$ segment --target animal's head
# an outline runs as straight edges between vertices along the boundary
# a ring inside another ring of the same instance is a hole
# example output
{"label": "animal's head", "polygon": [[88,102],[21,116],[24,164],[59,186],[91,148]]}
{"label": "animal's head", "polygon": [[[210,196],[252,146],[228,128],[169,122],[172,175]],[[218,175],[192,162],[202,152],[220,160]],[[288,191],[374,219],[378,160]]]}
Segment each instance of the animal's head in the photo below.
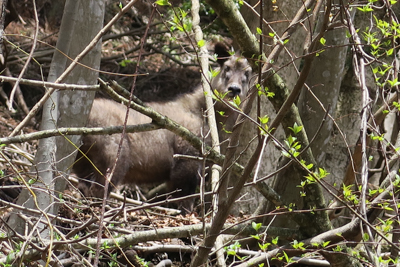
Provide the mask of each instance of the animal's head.
{"label": "animal's head", "polygon": [[246,58],[244,58],[237,55],[231,55],[228,50],[226,46],[218,42],[215,46],[215,53],[217,56],[217,61],[220,66],[220,71],[218,75],[212,79],[211,85],[213,90],[217,90],[220,95],[225,95],[225,99],[230,100],[237,96],[238,96],[243,100],[247,94],[249,87],[250,78],[252,73],[252,70]]}

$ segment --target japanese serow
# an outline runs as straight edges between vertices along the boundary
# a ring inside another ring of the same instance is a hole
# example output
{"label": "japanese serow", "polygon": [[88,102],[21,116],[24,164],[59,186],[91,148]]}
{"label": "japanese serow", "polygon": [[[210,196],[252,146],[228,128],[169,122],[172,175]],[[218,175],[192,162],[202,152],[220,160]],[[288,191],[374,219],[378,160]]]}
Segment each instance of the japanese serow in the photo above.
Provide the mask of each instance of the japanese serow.
{"label": "japanese serow", "polygon": [[[188,143],[173,133],[164,129],[140,133],[129,133],[124,140],[119,160],[111,182],[113,185],[130,184],[159,183],[167,181],[168,186],[171,191],[178,189],[176,196],[183,196],[195,193],[200,165],[197,161],[179,158],[173,158],[174,154],[198,155],[197,151]],[[221,44],[216,44],[215,49],[220,67],[220,73],[211,81],[212,89],[218,91],[229,99],[239,96],[241,100],[245,98],[248,90],[251,69],[246,59],[230,55],[225,47]],[[173,101],[165,102],[150,102],[146,105],[182,125],[200,137],[203,124],[203,112],[206,108],[202,87],[198,86],[193,92],[177,96]],[[81,150],[103,174],[114,165],[120,139],[120,135],[116,134],[109,136],[91,135],[83,136]],[[126,106],[107,99],[95,99],[88,121],[87,126],[92,127],[123,125],[126,112]],[[96,171],[86,158],[79,154],[73,170],[78,177],[84,178],[79,187],[85,195],[102,198],[104,193],[104,177]],[[151,119],[133,110],[130,110],[127,124],[132,125],[150,123]],[[226,116],[236,116],[224,103],[217,103],[215,109],[225,111],[225,116],[218,115],[217,121],[226,122]],[[184,203],[182,208],[191,210],[193,204]]]}

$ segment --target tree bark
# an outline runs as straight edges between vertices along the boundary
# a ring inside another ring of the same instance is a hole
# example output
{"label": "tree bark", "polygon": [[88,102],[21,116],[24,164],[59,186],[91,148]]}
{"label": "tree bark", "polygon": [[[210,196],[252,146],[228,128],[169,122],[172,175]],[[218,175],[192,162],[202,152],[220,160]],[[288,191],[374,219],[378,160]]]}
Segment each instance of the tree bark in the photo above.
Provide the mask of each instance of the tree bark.
{"label": "tree bark", "polygon": [[[40,140],[35,160],[37,180],[35,186],[39,190],[23,189],[17,203],[31,208],[35,208],[51,214],[57,214],[57,205],[55,204],[65,188],[65,179],[68,173],[68,168],[73,162],[76,148],[64,137],[52,137]],[[70,0],[66,2],[59,38],[57,42],[57,49],[63,53],[55,52],[49,74],[48,81],[53,82],[62,74],[69,64],[65,55],[73,58],[86,47],[93,37],[101,30],[104,14],[105,1],[87,0],[74,1]],[[41,129],[55,129],[62,126],[84,126],[94,97],[94,92],[77,91],[63,92],[55,91],[48,100],[44,108],[42,120]],[[66,82],[81,84],[95,84],[97,79],[97,72],[92,69],[99,69],[100,60],[101,42],[98,46],[81,61],[89,68],[80,66],[72,72]],[[17,214],[10,218],[9,223],[17,232],[24,233],[25,223]],[[50,220],[47,224],[40,227],[47,229],[42,237],[52,238]],[[74,143],[78,144],[79,136],[69,137]]]}

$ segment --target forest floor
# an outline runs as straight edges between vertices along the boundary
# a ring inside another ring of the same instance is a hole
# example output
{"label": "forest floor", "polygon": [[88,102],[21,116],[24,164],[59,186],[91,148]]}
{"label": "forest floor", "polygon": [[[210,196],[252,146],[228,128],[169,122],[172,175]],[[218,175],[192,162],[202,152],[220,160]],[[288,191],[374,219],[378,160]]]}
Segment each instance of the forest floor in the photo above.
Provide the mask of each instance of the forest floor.
{"label": "forest floor", "polygon": [[[201,217],[197,212],[181,215],[179,210],[160,207],[141,209],[136,205],[110,197],[107,201],[105,212],[116,214],[109,223],[105,224],[107,228],[102,238],[110,238],[132,234],[139,231],[166,229],[173,227],[179,231],[179,227],[210,222],[210,216]],[[184,238],[168,238],[145,242],[140,242],[133,246],[119,249],[107,249],[101,250],[104,254],[99,266],[123,266],[121,265],[110,265],[110,259],[115,259],[118,264],[127,264],[126,257],[132,262],[136,261],[133,266],[147,266],[137,260],[136,255],[149,266],[162,264],[157,266],[168,266],[162,261],[168,259],[172,261],[172,266],[189,266],[193,250],[200,240],[198,236],[193,238],[189,236]],[[102,200],[96,199],[87,199],[74,187],[73,178],[70,186],[63,196],[64,204],[60,207],[59,218],[75,221],[78,225],[89,221],[94,217],[101,217]],[[5,150],[4,153],[11,159],[15,160],[13,165],[15,169],[11,169],[9,164],[0,161],[0,168],[7,174],[0,179],[4,183],[5,179],[17,182],[12,185],[18,184],[15,173],[16,169],[24,178],[29,179],[29,162],[12,150]],[[4,105],[0,105],[0,127],[1,137],[8,136],[20,121],[14,118]],[[16,145],[33,159],[38,141]],[[67,223],[60,223],[58,226],[63,234],[67,235],[71,233],[72,225]],[[235,224],[246,219],[231,216],[226,223]],[[76,232],[77,236],[86,236],[92,228],[88,227]],[[25,133],[35,131],[34,127],[24,127]],[[125,190],[130,196],[139,194],[131,189]],[[86,252],[81,256],[90,259],[91,254]],[[8,214],[2,213],[1,217],[6,220]],[[82,266],[66,264],[63,266]],[[112,196],[119,195],[113,192]],[[120,198],[125,199],[121,193]]]}

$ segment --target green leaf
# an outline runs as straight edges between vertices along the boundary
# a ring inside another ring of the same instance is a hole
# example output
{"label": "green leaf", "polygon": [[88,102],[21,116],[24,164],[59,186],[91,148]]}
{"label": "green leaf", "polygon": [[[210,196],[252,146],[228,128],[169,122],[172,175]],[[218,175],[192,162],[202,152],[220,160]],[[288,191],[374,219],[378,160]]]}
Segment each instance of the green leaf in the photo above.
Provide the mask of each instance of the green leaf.
{"label": "green leaf", "polygon": [[362,7],[358,7],[357,9],[363,12],[370,12],[374,10],[370,7],[370,5],[368,4]]}
{"label": "green leaf", "polygon": [[263,223],[260,223],[252,222],[252,228],[257,231],[261,228],[262,224]]}
{"label": "green leaf", "polygon": [[171,5],[168,0],[158,0],[154,3],[160,6],[170,6]]}
{"label": "green leaf", "polygon": [[209,74],[210,72],[210,78],[215,78],[220,72],[220,70],[218,69],[215,70],[211,69],[210,70]]}
{"label": "green leaf", "polygon": [[132,63],[132,61],[128,59],[126,59],[122,60],[119,64],[121,67],[125,67],[130,64]]}
{"label": "green leaf", "polygon": [[326,169],[320,168],[319,169],[319,178],[321,178],[321,179],[326,177],[326,176],[330,174],[330,173],[325,170]]}
{"label": "green leaf", "polygon": [[260,236],[258,235],[249,235],[252,237],[257,240],[260,240]]}
{"label": "green leaf", "polygon": [[320,43],[325,46],[326,41],[327,40],[323,37],[320,38]]}
{"label": "green leaf", "polygon": [[223,111],[218,111],[218,112],[221,116],[225,116],[225,112]]}
{"label": "green leaf", "polygon": [[272,243],[268,243],[262,244],[258,243],[258,244],[260,248],[260,249],[264,251],[268,249],[268,248],[271,244]]}
{"label": "green leaf", "polygon": [[262,28],[261,30],[258,26],[256,30],[257,32],[257,34],[262,35]]}
{"label": "green leaf", "polygon": [[396,77],[394,80],[387,80],[387,82],[391,85],[389,86],[394,87],[400,85],[400,83]]}
{"label": "green leaf", "polygon": [[329,243],[332,241],[325,241],[327,242],[323,242],[322,247],[324,247],[324,248],[329,245]]}
{"label": "green leaf", "polygon": [[201,39],[203,40],[199,40],[197,44],[199,48],[200,47],[203,47],[205,44],[206,43],[205,40]]}
{"label": "green leaf", "polygon": [[365,232],[364,232],[363,236],[363,240],[366,241],[370,240],[369,239],[369,234]]}
{"label": "green leaf", "polygon": [[239,107],[241,103],[241,100],[239,96],[235,96],[233,100],[233,101],[237,107]]}
{"label": "green leaf", "polygon": [[295,133],[293,134],[296,134],[300,132],[302,130],[303,126],[300,125],[300,126],[296,123],[298,122],[295,122],[293,127],[287,127]]}
{"label": "green leaf", "polygon": [[260,123],[263,124],[267,124],[269,121],[269,119],[268,115],[265,115],[265,116],[258,118],[260,119]]}
{"label": "green leaf", "polygon": [[318,51],[320,52],[316,52],[316,57],[320,57],[318,56],[326,50],[323,49],[321,50]]}

